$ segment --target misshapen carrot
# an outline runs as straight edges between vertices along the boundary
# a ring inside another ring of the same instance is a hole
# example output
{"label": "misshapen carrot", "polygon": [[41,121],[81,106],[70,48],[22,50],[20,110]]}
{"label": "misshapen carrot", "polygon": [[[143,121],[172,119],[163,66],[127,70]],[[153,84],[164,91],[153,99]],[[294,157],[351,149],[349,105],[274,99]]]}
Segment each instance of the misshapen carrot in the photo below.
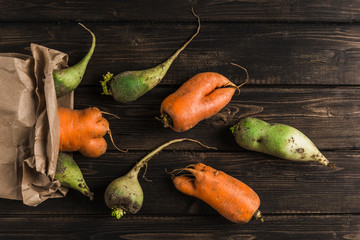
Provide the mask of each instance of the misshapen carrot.
{"label": "misshapen carrot", "polygon": [[[220,74],[212,72],[206,72],[204,73],[200,73],[192,77],[186,82],[176,91],[163,100],[160,109],[161,114],[160,119],[164,124],[164,127],[169,127],[178,132],[187,131],[193,127],[202,120],[212,116],[218,112],[229,103],[236,90],[248,81],[248,77],[246,82],[239,86],[237,86],[224,76]],[[244,69],[247,73],[246,69],[238,65],[232,64]]]}
{"label": "misshapen carrot", "polygon": [[183,175],[173,176],[173,182],[175,187],[180,191],[185,194],[199,198],[208,204],[220,213],[225,218],[235,223],[246,223],[252,218],[263,221],[261,213],[258,209],[260,205],[260,200],[257,194],[247,185],[235,178],[221,171],[219,171],[202,163],[197,164],[181,169],[181,171],[185,170],[191,173],[194,176]]}
{"label": "misshapen carrot", "polygon": [[[102,113],[97,107],[92,107],[81,110],[75,110],[59,107],[58,111],[60,126],[60,136],[59,151],[79,151],[83,155],[89,157],[98,157],[105,153],[107,149],[107,144],[103,136],[108,133],[112,139],[108,121],[102,117]],[[119,151],[124,151],[117,148],[114,143],[114,145]]]}

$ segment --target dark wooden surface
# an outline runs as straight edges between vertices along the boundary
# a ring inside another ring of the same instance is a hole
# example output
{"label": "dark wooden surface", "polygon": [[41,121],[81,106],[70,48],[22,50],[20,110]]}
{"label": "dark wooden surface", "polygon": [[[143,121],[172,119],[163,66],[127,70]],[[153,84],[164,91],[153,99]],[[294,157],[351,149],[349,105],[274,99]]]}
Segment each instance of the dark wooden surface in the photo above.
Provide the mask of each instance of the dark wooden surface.
{"label": "dark wooden surface", "polygon": [[[0,0],[0,52],[12,52],[29,53],[29,44],[33,42],[68,53],[72,64],[80,60],[90,45],[90,36],[76,24],[80,20],[97,35],[97,46],[83,81],[75,93],[75,108],[81,109],[92,105],[116,114],[122,119],[108,118],[116,143],[123,148],[130,148],[129,153],[119,153],[111,146],[106,154],[96,159],[88,159],[77,153],[73,154],[96,198],[91,201],[71,189],[65,198],[48,200],[36,207],[28,207],[17,201],[0,199],[0,239],[241,239],[360,239],[360,43],[360,2],[343,0],[333,1],[308,0],[242,1],[143,1],[16,1]],[[172,186],[170,176],[166,171],[202,161],[243,181],[255,190],[261,198],[261,209],[265,217],[265,223],[254,222],[238,225],[228,222],[203,202],[180,193]],[[163,128],[155,118],[159,113],[161,101],[191,76],[204,71],[216,71],[239,83],[245,79],[244,72],[230,65],[231,61],[246,66],[250,75],[250,82],[242,88],[241,94],[233,98],[229,105],[213,117],[202,122],[188,132],[178,133]],[[339,167],[335,170],[323,167],[315,163],[295,163],[244,150],[236,144],[228,128],[243,116],[254,116],[268,121],[289,124],[299,129],[311,138],[328,159]],[[124,174],[140,159],[153,149],[168,140],[181,137],[191,137],[218,148],[218,150],[208,150],[192,143],[180,143],[169,147],[151,160],[146,175],[151,182],[139,178],[145,195],[144,205],[138,214],[118,220],[113,219],[103,200],[104,189],[113,179]],[[196,22],[190,11],[191,5],[202,19],[202,27],[200,33],[175,61],[163,81],[154,89],[137,101],[127,104],[116,103],[111,97],[101,95],[99,81],[104,73],[149,68],[165,60],[195,32]]]}

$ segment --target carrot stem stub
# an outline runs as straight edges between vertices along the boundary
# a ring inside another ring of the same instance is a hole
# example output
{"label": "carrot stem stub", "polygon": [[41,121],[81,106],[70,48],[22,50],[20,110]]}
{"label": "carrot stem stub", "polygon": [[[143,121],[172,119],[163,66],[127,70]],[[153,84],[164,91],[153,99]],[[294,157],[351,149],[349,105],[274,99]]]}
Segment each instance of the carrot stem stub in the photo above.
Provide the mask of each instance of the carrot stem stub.
{"label": "carrot stem stub", "polygon": [[261,213],[258,209],[260,205],[260,199],[256,193],[248,186],[239,180],[221,171],[215,169],[202,163],[198,163],[176,171],[179,173],[185,171],[189,172],[193,176],[188,176],[188,174],[177,175],[173,175],[173,182],[175,187],[180,191],[185,194],[199,198],[208,204],[220,213],[224,217],[234,223],[246,223],[251,219],[264,221]]}

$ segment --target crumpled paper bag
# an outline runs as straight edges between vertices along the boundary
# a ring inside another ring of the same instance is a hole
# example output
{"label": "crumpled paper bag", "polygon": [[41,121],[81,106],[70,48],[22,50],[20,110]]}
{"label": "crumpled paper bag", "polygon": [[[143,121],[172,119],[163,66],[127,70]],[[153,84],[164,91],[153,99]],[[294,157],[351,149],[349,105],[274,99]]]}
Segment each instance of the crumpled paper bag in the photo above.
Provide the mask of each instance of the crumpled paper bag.
{"label": "crumpled paper bag", "polygon": [[64,53],[35,44],[31,44],[31,55],[12,53],[0,53],[0,130],[2,134],[0,134],[0,198],[22,200],[25,205],[36,206],[48,198],[65,197],[68,188],[61,187],[60,182],[54,179],[59,149],[59,120],[57,110],[58,106],[73,108],[73,93],[58,99],[56,97],[52,73],[54,69],[62,68],[67,66],[68,56]]}

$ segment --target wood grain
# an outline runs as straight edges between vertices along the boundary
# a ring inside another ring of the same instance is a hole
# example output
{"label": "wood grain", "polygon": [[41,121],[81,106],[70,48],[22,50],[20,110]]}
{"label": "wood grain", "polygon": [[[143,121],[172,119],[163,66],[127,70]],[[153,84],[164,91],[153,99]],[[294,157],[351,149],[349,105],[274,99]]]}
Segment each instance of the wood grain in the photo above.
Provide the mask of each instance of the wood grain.
{"label": "wood grain", "polygon": [[[84,87],[75,91],[75,107],[81,109],[91,106],[96,106],[103,110],[118,115],[120,119],[108,117],[116,144],[122,148],[129,148],[133,150],[149,150],[154,148],[166,141],[175,138],[187,137],[194,138],[222,150],[241,150],[234,140],[229,128],[239,121],[241,117],[249,116],[256,117],[272,123],[281,123],[290,125],[298,129],[308,136],[320,149],[358,149],[360,145],[360,128],[359,124],[360,120],[360,88],[356,87],[270,87],[252,87],[244,85],[239,96],[234,96],[230,103],[224,109],[214,116],[199,123],[189,131],[177,133],[168,128],[163,128],[162,124],[156,119],[159,115],[161,101],[168,95],[177,89],[175,88],[155,88],[136,101],[126,104],[117,103],[112,97],[101,95],[100,87]],[[204,150],[199,146],[194,144],[187,144],[188,149]]]}
{"label": "wood grain", "polygon": [[[193,239],[197,240],[204,239],[214,240],[237,239],[249,240],[254,239],[310,239],[329,240],[346,239],[357,240],[360,233],[359,216],[348,215],[334,215],[316,216],[312,215],[298,216],[269,216],[264,223],[259,223],[253,222],[242,225],[238,225],[226,222],[220,218],[196,217],[183,217],[161,216],[156,217],[150,216],[125,218],[119,221],[115,219],[105,218],[100,218],[96,216],[63,216],[33,217],[25,216],[0,218],[2,223],[0,227],[0,239],[36,239],[41,238],[57,240],[66,238],[71,239],[124,239],[128,240],[141,239],[145,240],[156,239],[172,239],[176,240],[181,239]],[[48,228],[38,227],[48,225],[53,226]],[[277,230],[281,221],[281,230]],[[17,228],[19,225],[23,226],[21,229]],[[198,229],[194,226],[202,226]]]}
{"label": "wood grain", "polygon": [[234,1],[205,0],[199,1],[190,0],[184,1],[179,0],[173,1],[160,0],[154,1],[139,0],[133,1],[117,1],[105,0],[100,2],[92,1],[52,1],[48,0],[36,1],[2,0],[1,3],[0,21],[85,21],[192,21],[190,10],[193,6],[197,13],[206,21],[268,21],[282,21],[286,22],[291,21],[313,22],[317,21],[336,22],[356,22],[360,20],[360,3],[356,1],[339,0],[335,1],[309,0],[296,1],[292,0],[278,0],[268,1],[256,0]]}
{"label": "wood grain", "polygon": [[[212,152],[166,149],[150,160],[147,172],[144,167],[140,172],[139,180],[144,192],[144,205],[137,215],[190,215],[194,216],[201,215],[218,216],[216,212],[203,202],[197,199],[178,192],[172,185],[170,171],[195,163],[201,162],[223,171],[243,181],[257,192],[261,200],[260,210],[266,215],[281,214],[316,214],[355,213],[359,212],[360,192],[358,187],[360,183],[358,174],[360,170],[359,157],[359,151],[328,151],[322,152],[338,166],[336,170],[331,169],[315,163],[301,163],[288,161],[258,153],[246,151],[232,152],[216,151]],[[110,214],[110,210],[106,206],[103,199],[104,192],[108,184],[113,180],[127,173],[135,163],[145,156],[148,152],[132,151],[125,154],[111,151],[96,159],[90,159],[83,157],[79,154],[75,154],[74,158],[79,165],[89,186],[94,193],[94,200],[92,201],[75,190],[70,190],[66,198],[56,199],[50,199],[35,208],[24,206],[22,202],[0,199],[0,215],[33,214],[92,214],[105,215]],[[142,177],[145,172],[148,181]],[[178,143],[179,148],[185,145]]]}
{"label": "wood grain", "polygon": [[[180,55],[175,61],[160,85],[178,85],[198,73],[209,71],[221,73],[236,83],[244,82],[245,74],[241,69],[234,67],[229,63],[234,62],[247,68],[250,75],[249,85],[359,85],[360,45],[360,25],[332,24],[307,24],[291,23],[287,24],[235,23],[204,23],[199,34]],[[172,54],[195,32],[196,24],[195,20],[191,23],[103,23],[93,22],[85,24],[97,35],[97,46],[81,85],[96,85],[102,79],[102,75],[110,71],[116,74],[124,71],[145,69],[158,65],[164,61]],[[68,53],[70,57],[70,65],[74,64],[84,56],[90,45],[90,35],[78,25],[74,23],[55,24],[51,23],[0,23],[1,32],[0,37],[0,52],[11,52],[30,53],[23,48],[28,48],[31,42],[39,44]]]}
{"label": "wood grain", "polygon": [[[96,34],[97,45],[81,85],[75,92],[75,108],[80,109],[93,106],[118,115],[120,119],[107,116],[116,143],[119,147],[129,149],[128,153],[121,153],[109,144],[108,151],[98,159],[88,159],[75,152],[74,157],[81,169],[88,185],[95,194],[95,199],[90,201],[75,190],[70,190],[65,198],[49,199],[36,207],[25,206],[19,201],[0,199],[0,239],[145,239],[324,239],[360,239],[360,177],[360,24],[360,2],[344,0],[331,1],[315,0],[251,0],[231,1],[205,0],[167,1],[163,0],[105,1],[48,1],[0,0],[0,52],[15,52],[29,54],[29,45],[34,42],[69,54],[69,65],[75,64],[86,54],[91,42],[90,35],[76,23],[82,22]],[[172,185],[170,171],[196,162],[203,162],[242,180],[259,194],[261,201],[260,209],[266,218],[264,223],[253,222],[243,225],[230,223],[202,201],[178,192]],[[211,71],[221,73],[235,83],[242,83],[245,78],[244,72],[230,64],[232,62],[245,66],[250,73],[250,80],[223,110],[214,116],[201,122],[189,131],[180,134],[165,128],[154,118],[159,114],[160,102],[188,79],[199,72]],[[244,116],[254,116],[273,123],[284,123],[297,128],[307,135],[330,161],[338,165],[336,170],[324,167],[316,163],[301,163],[288,161],[243,149],[236,144],[229,128]],[[152,67],[164,61],[196,31],[196,20],[190,11],[192,5],[202,21],[200,33],[176,59],[163,80],[157,87],[135,102],[124,104],[117,103],[111,97],[102,95],[99,82],[107,71],[115,73]],[[120,221],[113,219],[103,200],[104,189],[114,179],[126,173],[133,165],[154,148],[170,139],[189,137],[219,149],[209,150],[193,143],[185,142],[171,146],[156,155],[150,162],[144,179],[145,168],[141,170],[139,179],[145,195],[144,204],[137,215],[127,215]]]}

